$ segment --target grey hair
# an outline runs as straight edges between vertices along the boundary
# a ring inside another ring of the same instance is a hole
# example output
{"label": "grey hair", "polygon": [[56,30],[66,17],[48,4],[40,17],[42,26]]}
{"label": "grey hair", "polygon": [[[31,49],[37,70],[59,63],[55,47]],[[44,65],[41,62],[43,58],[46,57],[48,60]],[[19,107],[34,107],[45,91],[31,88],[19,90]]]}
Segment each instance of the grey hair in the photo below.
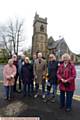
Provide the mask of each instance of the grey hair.
{"label": "grey hair", "polygon": [[64,53],[62,56],[62,58],[63,62],[65,57],[67,60],[71,60],[71,58],[69,54],[68,53]]}

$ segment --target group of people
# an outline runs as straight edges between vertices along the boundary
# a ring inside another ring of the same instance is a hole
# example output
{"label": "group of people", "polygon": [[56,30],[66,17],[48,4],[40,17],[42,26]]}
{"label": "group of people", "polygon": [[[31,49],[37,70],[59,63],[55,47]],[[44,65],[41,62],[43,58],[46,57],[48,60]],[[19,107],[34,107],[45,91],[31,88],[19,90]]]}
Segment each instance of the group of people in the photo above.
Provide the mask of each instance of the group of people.
{"label": "group of people", "polygon": [[[66,53],[62,55],[61,61],[57,61],[55,55],[50,53],[49,58],[47,62],[42,56],[42,53],[38,53],[37,57],[35,53],[35,55],[33,55],[33,59],[30,61],[29,57],[23,56],[22,57],[18,59],[16,55],[14,54],[10,60],[9,58],[8,64],[4,66],[3,74],[4,78],[4,84],[5,92],[5,96],[7,100],[12,99],[14,96],[14,92],[18,91],[17,90],[17,80],[19,80],[19,91],[21,92],[22,89],[23,95],[24,98],[26,95],[30,96],[34,96],[34,98],[37,98],[40,94],[40,90],[41,92],[42,97],[45,103],[46,102],[49,100],[52,102],[55,102],[55,99],[57,90],[57,86],[59,85],[60,93],[60,107],[61,109],[66,108],[66,111],[71,111],[72,107],[72,100],[75,88],[75,85],[76,71],[75,67],[71,60],[70,55]],[[51,87],[52,89],[52,94],[51,91]],[[38,89],[42,88],[41,89],[41,90]]]}

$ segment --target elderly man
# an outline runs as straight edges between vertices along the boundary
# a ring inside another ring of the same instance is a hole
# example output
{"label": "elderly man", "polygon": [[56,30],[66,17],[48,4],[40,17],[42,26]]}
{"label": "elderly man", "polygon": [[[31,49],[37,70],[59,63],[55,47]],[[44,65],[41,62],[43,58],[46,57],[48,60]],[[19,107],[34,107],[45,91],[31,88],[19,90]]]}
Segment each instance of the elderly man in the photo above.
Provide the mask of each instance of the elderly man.
{"label": "elderly man", "polygon": [[19,79],[18,77],[19,83],[19,88],[18,92],[21,92],[22,90],[22,80],[21,71],[23,64],[24,66],[25,55],[24,54],[22,55],[18,58],[18,73]]}
{"label": "elderly man", "polygon": [[45,98],[45,82],[44,77],[46,74],[46,62],[42,57],[42,53],[38,53],[38,57],[35,61],[34,65],[34,69],[35,83],[36,89],[36,93],[34,97],[37,98],[39,94],[39,87],[42,83],[42,98]]}
{"label": "elderly man", "polygon": [[18,75],[18,59],[16,54],[13,54],[12,56],[14,66],[15,64],[16,70],[15,80],[14,87],[14,92],[17,92],[17,87],[16,89],[17,85]]}

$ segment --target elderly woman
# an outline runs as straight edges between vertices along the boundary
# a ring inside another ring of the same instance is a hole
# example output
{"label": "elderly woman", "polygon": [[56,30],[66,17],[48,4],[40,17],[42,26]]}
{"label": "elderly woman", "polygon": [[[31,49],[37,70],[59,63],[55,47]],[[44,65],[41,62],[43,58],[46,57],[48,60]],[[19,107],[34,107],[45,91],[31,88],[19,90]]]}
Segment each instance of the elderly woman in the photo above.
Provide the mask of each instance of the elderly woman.
{"label": "elderly woman", "polygon": [[4,85],[6,96],[7,101],[8,100],[13,97],[13,90],[14,82],[15,82],[14,78],[16,74],[16,68],[13,64],[13,60],[11,59],[9,59],[8,64],[4,66],[3,73],[4,81]]}
{"label": "elderly woman", "polygon": [[[33,76],[34,78],[33,73],[33,67],[31,63],[28,61],[30,61],[28,57],[25,57],[25,61],[23,62],[25,62],[23,66],[22,67],[21,71],[22,75],[23,89],[23,95],[25,98],[26,94],[26,92],[28,96],[32,96],[33,94]],[[27,90],[28,90],[28,91],[27,92]]]}
{"label": "elderly woman", "polygon": [[[55,102],[55,98],[57,89],[57,75],[58,65],[58,61],[56,61],[56,56],[55,58],[54,54],[50,54],[49,56],[48,69],[48,76],[49,78],[47,86],[47,100],[50,100],[48,99],[53,98],[51,100],[51,102]],[[50,92],[52,86],[53,87],[53,91],[52,96],[51,98],[50,96]]]}
{"label": "elderly woman", "polygon": [[[67,112],[71,111],[72,105],[72,99],[74,92],[75,88],[75,84],[76,72],[74,64],[70,63],[70,56],[66,53],[62,56],[62,60],[63,62],[60,66],[57,72],[57,76],[59,81],[60,95],[60,108],[62,108],[66,107],[66,111],[69,111]],[[65,102],[66,99],[66,104]],[[66,93],[66,97],[65,95]]]}

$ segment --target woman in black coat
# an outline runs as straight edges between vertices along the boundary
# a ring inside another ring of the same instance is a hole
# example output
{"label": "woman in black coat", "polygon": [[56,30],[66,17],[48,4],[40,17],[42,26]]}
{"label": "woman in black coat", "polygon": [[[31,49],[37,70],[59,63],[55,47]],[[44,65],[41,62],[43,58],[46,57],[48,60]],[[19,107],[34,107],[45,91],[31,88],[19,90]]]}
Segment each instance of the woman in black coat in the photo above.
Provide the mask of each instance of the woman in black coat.
{"label": "woman in black coat", "polygon": [[50,54],[49,56],[48,69],[48,79],[49,79],[47,83],[47,95],[50,99],[50,91],[52,86],[53,88],[52,99],[53,97],[52,102],[53,102],[56,100],[54,99],[56,94],[57,88],[57,75],[58,65],[58,61],[56,61],[56,56],[55,58],[54,54]]}
{"label": "woman in black coat", "polygon": [[27,92],[28,96],[34,95],[33,94],[33,68],[32,64],[29,63],[29,59],[27,56],[25,59],[25,62],[23,66],[22,67],[21,71],[22,75],[23,89],[23,94],[25,97]]}

